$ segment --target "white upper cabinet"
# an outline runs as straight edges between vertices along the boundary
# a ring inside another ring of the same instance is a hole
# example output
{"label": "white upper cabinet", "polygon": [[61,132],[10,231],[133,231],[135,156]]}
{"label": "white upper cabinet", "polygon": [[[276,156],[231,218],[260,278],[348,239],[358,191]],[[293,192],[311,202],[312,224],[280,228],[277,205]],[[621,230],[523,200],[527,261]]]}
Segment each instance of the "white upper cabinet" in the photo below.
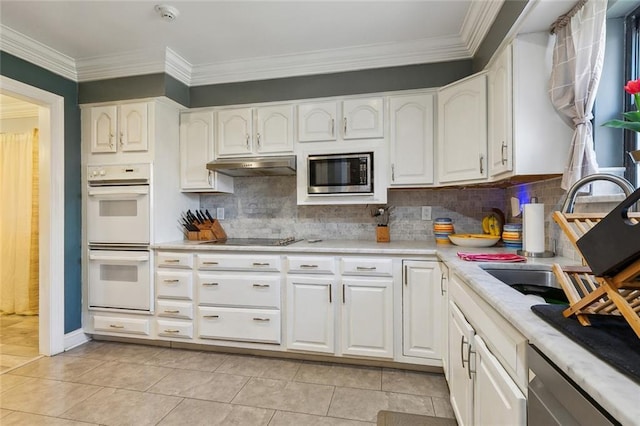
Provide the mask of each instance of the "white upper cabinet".
{"label": "white upper cabinet", "polygon": [[487,174],[487,104],[486,73],[481,73],[449,85],[439,90],[438,95],[438,119],[437,158],[438,182],[443,183],[454,183],[468,181],[476,181],[486,178]]}
{"label": "white upper cabinet", "polygon": [[222,110],[218,111],[218,123],[217,132],[218,156],[235,155],[246,155],[252,153],[253,133],[253,121],[251,108],[240,108],[242,109]]}
{"label": "white upper cabinet", "polygon": [[255,155],[277,153],[293,152],[293,110],[291,105],[277,105],[266,107],[230,109],[218,111],[218,123],[217,138],[218,157]]}
{"label": "white upper cabinet", "polygon": [[434,94],[420,94],[407,96],[394,96],[389,99],[390,121],[390,167],[391,173],[390,186],[415,185],[423,185],[432,184],[434,180],[434,174],[433,170],[434,160],[433,156],[434,152]]}
{"label": "white upper cabinet", "polygon": [[369,99],[353,99],[343,101],[342,106],[343,110],[342,127],[342,135],[344,139],[353,139],[382,138],[384,134],[383,121],[384,106],[383,98],[373,98]]}
{"label": "white upper cabinet", "polygon": [[186,112],[181,114],[180,119],[180,170],[181,190],[185,192],[211,192],[215,191],[226,192],[233,192],[233,178],[206,169],[206,163],[214,159],[214,115],[212,111],[206,112]]}
{"label": "white upper cabinet", "polygon": [[498,57],[489,69],[488,74],[488,148],[490,176],[498,175],[512,170],[513,147],[512,130],[512,93],[511,50],[508,46]]}
{"label": "white upper cabinet", "polygon": [[254,149],[256,153],[278,153],[293,152],[293,107],[290,105],[276,105],[278,106],[262,107],[255,109],[257,127],[256,131]]}
{"label": "white upper cabinet", "polygon": [[101,153],[115,153],[119,151],[126,152],[147,151],[149,146],[148,127],[148,103],[127,104],[92,107],[90,111],[91,128],[90,133],[90,149],[92,154]]}
{"label": "white upper cabinet", "polygon": [[298,105],[298,141],[302,142],[313,141],[334,141],[337,139],[336,134],[336,120],[338,113],[338,103],[335,101],[326,101],[328,102],[308,103]]}
{"label": "white upper cabinet", "polygon": [[568,161],[569,149],[573,132],[571,127],[558,115],[549,98],[548,87],[551,69],[551,49],[546,32],[521,34],[498,55],[488,70],[489,87],[488,94],[489,116],[489,171],[491,179],[501,179],[514,175],[538,175],[561,174]]}
{"label": "white upper cabinet", "polygon": [[348,139],[368,139],[384,137],[384,100],[381,96],[375,98],[349,99],[341,102],[337,101],[330,101],[299,104],[298,109],[298,141],[302,142],[347,140]]}

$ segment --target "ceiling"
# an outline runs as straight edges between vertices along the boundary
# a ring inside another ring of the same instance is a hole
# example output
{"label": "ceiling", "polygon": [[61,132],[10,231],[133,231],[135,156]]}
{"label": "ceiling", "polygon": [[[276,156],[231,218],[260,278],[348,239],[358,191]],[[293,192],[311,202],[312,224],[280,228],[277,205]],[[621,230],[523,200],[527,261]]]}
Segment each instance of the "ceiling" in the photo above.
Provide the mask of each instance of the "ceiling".
{"label": "ceiling", "polygon": [[[380,1],[297,0],[293,1],[247,0],[137,0],[105,1],[83,0],[68,1],[0,0],[0,49],[75,81],[87,81],[164,72],[190,86],[324,73],[466,59],[473,57],[496,17],[505,0],[402,0]],[[545,30],[556,17],[570,9],[577,0],[528,0],[525,19],[518,23],[527,31]],[[158,3],[175,7],[179,13],[173,21],[165,21],[156,10]],[[624,3],[631,0],[609,0],[610,4],[615,2]]]}
{"label": "ceiling", "polygon": [[175,7],[180,12],[175,20],[169,22],[162,19],[155,6],[164,1],[24,1],[0,0],[0,48],[24,59],[45,61],[46,68],[79,82],[130,75],[165,72],[190,85],[194,85],[412,64],[466,59],[472,57],[494,20],[504,0],[323,1],[300,0],[296,1],[201,1],[167,0],[165,4]]}

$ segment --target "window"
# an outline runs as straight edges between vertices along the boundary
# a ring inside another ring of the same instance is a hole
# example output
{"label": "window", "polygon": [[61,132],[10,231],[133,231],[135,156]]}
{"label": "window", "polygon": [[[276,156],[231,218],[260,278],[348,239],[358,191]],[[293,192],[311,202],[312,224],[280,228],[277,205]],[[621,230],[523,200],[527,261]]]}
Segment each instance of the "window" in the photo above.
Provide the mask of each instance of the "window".
{"label": "window", "polygon": [[[634,80],[640,78],[640,7],[639,7],[629,14],[625,20],[625,45],[627,46],[625,50],[625,81]],[[625,155],[626,176],[632,181],[637,188],[640,183],[640,164],[634,164],[631,160],[629,156]],[[625,152],[640,149],[640,133],[631,131],[624,131],[624,146]],[[636,110],[636,106],[632,103],[633,97],[629,96],[625,96],[625,111]]]}

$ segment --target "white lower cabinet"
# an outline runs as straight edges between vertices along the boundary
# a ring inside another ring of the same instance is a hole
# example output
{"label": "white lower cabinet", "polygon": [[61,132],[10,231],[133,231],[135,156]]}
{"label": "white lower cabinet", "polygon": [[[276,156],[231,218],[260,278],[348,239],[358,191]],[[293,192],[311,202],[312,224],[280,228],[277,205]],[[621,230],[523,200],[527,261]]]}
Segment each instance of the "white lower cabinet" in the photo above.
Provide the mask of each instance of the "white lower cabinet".
{"label": "white lower cabinet", "polygon": [[198,323],[199,337],[204,338],[272,343],[280,343],[281,339],[280,322],[280,311],[268,309],[212,307],[199,306],[198,311]]}
{"label": "white lower cabinet", "polygon": [[500,425],[511,426],[526,425],[526,398],[522,389],[526,377],[522,377],[521,371],[526,369],[522,356],[522,345],[527,343],[523,337],[513,333],[505,319],[488,322],[491,308],[474,299],[473,295],[465,290],[461,282],[453,278],[451,296],[449,304],[449,376],[448,380],[451,404],[459,425]]}
{"label": "white lower cabinet", "polygon": [[350,277],[342,279],[341,353],[345,355],[393,358],[393,311],[392,280],[383,278],[360,278]]}
{"label": "white lower cabinet", "polygon": [[[299,257],[295,256],[292,260],[287,280],[287,349],[359,357],[393,358],[393,280],[391,276],[391,259],[355,257],[336,260],[329,256],[317,256]],[[336,263],[341,266],[342,275],[333,275]]]}
{"label": "white lower cabinet", "polygon": [[93,315],[93,327],[95,331],[101,331],[111,333],[150,336],[150,318],[135,318],[120,316],[111,316]]}
{"label": "white lower cabinet", "polygon": [[183,339],[181,338],[193,339],[193,323],[190,321],[178,321],[164,320],[158,319],[156,321],[157,331],[157,335],[163,337],[176,338]]}
{"label": "white lower cabinet", "polygon": [[439,262],[429,261],[403,261],[402,305],[403,319],[403,352],[404,356],[441,360],[443,338],[442,336],[443,308],[445,296],[443,279]]}
{"label": "white lower cabinet", "polygon": [[335,354],[335,323],[336,317],[334,299],[335,277],[331,275],[325,277],[297,275],[290,274],[287,279],[287,290],[286,294],[287,306],[287,349],[326,353]]}

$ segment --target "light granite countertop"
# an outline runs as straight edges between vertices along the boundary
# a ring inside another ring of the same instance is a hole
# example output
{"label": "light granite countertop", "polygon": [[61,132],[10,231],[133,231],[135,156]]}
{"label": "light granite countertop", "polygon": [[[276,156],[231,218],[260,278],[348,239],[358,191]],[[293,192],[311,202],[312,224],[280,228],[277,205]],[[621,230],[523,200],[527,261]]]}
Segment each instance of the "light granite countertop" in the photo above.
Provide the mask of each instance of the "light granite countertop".
{"label": "light granite countertop", "polygon": [[483,270],[480,266],[489,266],[495,268],[544,269],[550,270],[553,263],[565,265],[575,264],[575,260],[560,257],[548,258],[531,258],[523,263],[481,263],[464,261],[458,258],[457,252],[497,253],[510,252],[502,248],[469,248],[437,245],[427,241],[395,241],[388,243],[378,243],[374,241],[348,240],[328,240],[312,243],[303,240],[284,247],[274,247],[207,245],[200,242],[184,241],[157,244],[152,248],[162,250],[224,251],[228,252],[255,251],[281,253],[385,254],[389,255],[436,256],[447,264],[451,272],[459,275],[477,295],[489,303],[555,364],[617,420],[626,425],[638,424],[640,417],[640,383],[633,381],[593,355],[558,331],[531,311],[530,306],[541,303],[525,296],[507,286]]}

